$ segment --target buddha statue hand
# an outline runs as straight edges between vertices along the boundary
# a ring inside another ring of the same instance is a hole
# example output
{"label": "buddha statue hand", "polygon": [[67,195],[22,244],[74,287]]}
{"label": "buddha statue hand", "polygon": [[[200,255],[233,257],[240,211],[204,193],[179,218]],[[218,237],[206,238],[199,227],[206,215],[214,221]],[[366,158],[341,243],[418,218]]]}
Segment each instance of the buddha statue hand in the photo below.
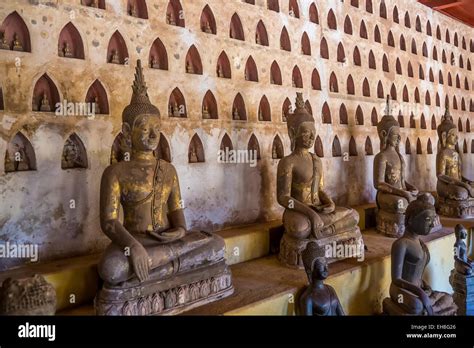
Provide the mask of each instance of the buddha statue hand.
{"label": "buddha statue hand", "polygon": [[310,218],[313,235],[315,232],[320,230],[324,227],[324,223],[320,216],[315,212],[313,212],[309,218]]}
{"label": "buddha statue hand", "polygon": [[314,210],[315,210],[319,213],[325,214],[329,214],[335,211],[335,206],[334,202],[331,202],[329,203],[316,206],[313,206]]}
{"label": "buddha statue hand", "polygon": [[134,272],[138,277],[141,283],[149,278],[149,271],[151,264],[151,259],[148,254],[145,248],[138,242],[132,246],[130,252],[131,261],[133,268]]}
{"label": "buddha statue hand", "polygon": [[168,243],[181,239],[186,233],[185,229],[181,227],[177,227],[179,228],[175,228],[160,232],[153,232],[155,231],[148,232],[152,237],[162,243]]}

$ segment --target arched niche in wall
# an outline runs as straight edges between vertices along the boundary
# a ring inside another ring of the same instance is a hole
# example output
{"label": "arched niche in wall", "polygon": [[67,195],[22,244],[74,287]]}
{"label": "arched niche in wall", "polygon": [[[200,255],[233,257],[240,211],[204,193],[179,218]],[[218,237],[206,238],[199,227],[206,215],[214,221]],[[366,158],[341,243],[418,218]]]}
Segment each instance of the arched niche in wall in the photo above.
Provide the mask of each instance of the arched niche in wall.
{"label": "arched niche in wall", "polygon": [[33,147],[28,139],[19,131],[15,135],[10,141],[7,145],[7,148],[5,156],[4,168],[6,173],[10,172],[27,171],[36,170],[36,160],[35,153]]}
{"label": "arched niche in wall", "polygon": [[390,72],[389,64],[388,59],[386,55],[386,54],[383,55],[382,64],[382,70],[385,72]]}
{"label": "arched niche in wall", "polygon": [[333,30],[337,30],[337,20],[335,15],[332,9],[330,9],[328,13],[327,20],[327,24],[329,29]]}
{"label": "arched niche in wall", "polygon": [[345,105],[343,104],[341,104],[339,111],[339,123],[342,125],[348,125],[348,118],[347,109]]}
{"label": "arched niche in wall", "polygon": [[245,103],[243,98],[241,94],[239,92],[234,99],[232,110],[232,119],[235,120],[247,120],[247,115]]}
{"label": "arched niche in wall", "polygon": [[271,109],[270,105],[266,96],[264,95],[261,99],[259,104],[258,113],[258,120],[261,121],[271,121]]}
{"label": "arched niche in wall", "polygon": [[431,129],[433,130],[437,130],[437,123],[435,115],[433,113],[431,120]]}
{"label": "arched niche in wall", "polygon": [[91,7],[105,10],[106,8],[105,0],[81,0],[81,4],[88,7]]}
{"label": "arched niche in wall", "polygon": [[282,159],[284,156],[284,149],[283,144],[279,136],[280,135],[276,135],[273,140],[272,147],[272,159]]}
{"label": "arched niche in wall", "polygon": [[198,163],[205,162],[205,157],[203,145],[201,140],[197,133],[191,139],[188,151],[188,162],[191,163]]}
{"label": "arched niche in wall", "polygon": [[117,29],[112,36],[109,42],[107,52],[107,61],[108,63],[124,65],[128,60],[129,56],[127,47],[125,41],[119,31]]}
{"label": "arched niche in wall", "polygon": [[471,131],[470,121],[468,118],[466,121],[466,132],[470,133]]}
{"label": "arched niche in wall", "polygon": [[397,99],[397,92],[395,84],[392,84],[390,92],[390,96],[392,100],[396,101]]}
{"label": "arched niche in wall", "polygon": [[257,25],[255,39],[256,44],[264,46],[269,46],[269,43],[267,31],[265,26],[262,20],[260,20]]}
{"label": "arched niche in wall", "polygon": [[296,0],[289,0],[289,15],[292,17],[296,18],[300,18],[300,15],[298,1]]}
{"label": "arched niche in wall", "polygon": [[222,51],[218,58],[216,70],[217,70],[217,76],[221,78],[226,78],[230,79],[231,77],[231,68],[229,60],[227,54],[223,51]]}
{"label": "arched niche in wall", "polygon": [[282,106],[282,120],[283,122],[287,122],[288,115],[289,116],[292,112],[292,105],[289,99],[290,98],[286,98]]}
{"label": "arched niche in wall", "polygon": [[288,32],[285,26],[282,29],[280,36],[280,49],[290,52],[291,50],[291,43]]}
{"label": "arched niche in wall", "polygon": [[201,60],[200,55],[197,49],[193,44],[189,49],[186,56],[185,63],[185,69],[186,73],[191,74],[195,74],[202,75],[203,73],[202,63]]}
{"label": "arched niche in wall", "polygon": [[319,16],[317,8],[314,2],[310,4],[309,11],[309,18],[310,22],[317,24],[319,24]]}
{"label": "arched niche in wall", "polygon": [[301,48],[302,54],[311,56],[311,45],[308,34],[305,31],[302,36],[301,43]]}
{"label": "arched niche in wall", "polygon": [[168,113],[169,117],[181,117],[186,118],[187,116],[187,111],[185,99],[179,88],[176,87],[172,92],[169,99],[168,106]]}
{"label": "arched niche in wall", "polygon": [[394,6],[392,14],[392,18],[395,23],[399,23],[399,15],[397,6]]}
{"label": "arched niche in wall", "polygon": [[431,139],[428,139],[427,148],[427,154],[433,154],[433,151]]}
{"label": "arched niche in wall", "polygon": [[368,58],[368,65],[369,69],[376,69],[376,65],[375,58],[374,54],[372,50],[370,50]]}
{"label": "arched niche in wall", "polygon": [[368,136],[366,137],[365,146],[365,155],[368,156],[372,156],[374,154],[373,149],[372,143],[370,137]]}
{"label": "arched niche in wall", "polygon": [[468,152],[468,147],[466,139],[464,139],[463,144],[463,153],[467,154]]}
{"label": "arched niche in wall", "polygon": [[313,113],[311,105],[308,99],[307,101],[306,99],[305,103],[305,107],[308,112],[312,117],[313,115]]}
{"label": "arched niche in wall", "polygon": [[347,15],[344,22],[344,33],[349,34],[347,35],[352,35],[353,33],[352,23],[350,18],[349,15]]}
{"label": "arched niche in wall", "polygon": [[326,101],[323,105],[322,110],[322,123],[327,124],[332,124],[332,120],[331,113],[328,103]]}
{"label": "arched niche in wall", "polygon": [[391,31],[389,31],[387,38],[387,42],[388,46],[393,47],[395,47],[395,42],[394,37]]}
{"label": "arched niche in wall", "polygon": [[232,38],[238,40],[245,41],[245,39],[243,27],[240,18],[237,14],[235,12],[231,19],[230,26],[230,38]]}
{"label": "arched niche in wall", "polygon": [[421,141],[418,137],[417,141],[416,150],[417,155],[419,155],[423,154],[421,142]]}
{"label": "arched niche in wall", "polygon": [[299,68],[297,67],[299,66],[295,66],[293,69],[292,74],[292,86],[298,88],[303,88],[303,82],[301,73]]}
{"label": "arched niche in wall", "polygon": [[325,38],[324,37],[321,39],[320,48],[320,54],[321,58],[325,59],[329,59],[329,50],[327,42]]}
{"label": "arched niche in wall", "polygon": [[404,128],[405,126],[404,120],[404,116],[402,114],[400,109],[399,114],[397,120],[400,126],[400,128]]}
{"label": "arched niche in wall", "polygon": [[407,138],[405,144],[405,154],[410,155],[411,155],[411,144],[409,138]]}
{"label": "arched niche in wall", "polygon": [[360,26],[360,30],[359,34],[360,38],[367,39],[368,39],[368,36],[366,26],[364,21],[362,19]]}
{"label": "arched niche in wall", "polygon": [[209,5],[206,5],[202,11],[201,13],[200,22],[201,30],[206,33],[215,35],[217,31],[216,28],[216,21],[213,13]]}
{"label": "arched niche in wall", "polygon": [[0,27],[0,49],[12,50],[17,51],[27,52],[31,52],[31,44],[29,31],[25,23],[22,18],[18,13],[19,12],[14,11],[7,16],[2,23]]}
{"label": "arched niche in wall", "polygon": [[153,43],[150,50],[149,56],[149,60],[150,68],[164,70],[168,70],[168,55],[165,47],[161,40],[158,38],[156,38]]}
{"label": "arched niche in wall", "polygon": [[367,78],[365,78],[363,82],[362,89],[362,95],[365,97],[369,97],[371,96],[370,87],[369,83]]}
{"label": "arched niche in wall", "polygon": [[159,143],[157,147],[154,152],[154,156],[158,159],[160,159],[169,162],[170,164],[172,160],[170,147],[167,138],[162,134],[164,133],[160,133],[160,138]]}
{"label": "arched niche in wall", "polygon": [[179,0],[170,0],[168,3],[166,13],[166,24],[182,27],[184,28],[185,26],[184,12],[181,4]]}
{"label": "arched niche in wall", "polygon": [[125,137],[121,131],[115,138],[111,149],[110,164],[112,164],[123,161],[129,161],[131,154],[131,147],[130,140]]}
{"label": "arched niche in wall", "polygon": [[423,113],[422,114],[420,120],[420,128],[423,129],[427,129],[427,126],[425,117]]}
{"label": "arched niche in wall", "polygon": [[355,124],[358,125],[364,125],[364,115],[362,109],[359,104],[356,110],[355,117]]}
{"label": "arched niche in wall", "polygon": [[138,18],[144,19],[148,19],[148,12],[146,2],[145,0],[128,0],[127,3],[127,13],[131,16]]}
{"label": "arched niche in wall", "polygon": [[68,169],[84,168],[88,168],[88,164],[87,153],[86,149],[82,141],[76,133],[72,133],[66,140],[63,149],[61,161],[61,167],[63,170]]}
{"label": "arched niche in wall", "polygon": [[321,158],[324,158],[324,150],[322,141],[319,135],[316,138],[314,146],[314,151],[317,156]]}
{"label": "arched niche in wall", "polygon": [[253,134],[252,134],[249,140],[248,145],[249,157],[254,158],[256,157],[254,155],[256,154],[257,161],[261,159],[260,147],[259,144],[257,137]]}
{"label": "arched niche in wall", "polygon": [[267,0],[267,9],[272,11],[279,12],[280,12],[279,1],[280,0]]}
{"label": "arched niche in wall", "polygon": [[370,13],[373,13],[373,7],[372,0],[366,0],[366,11]]}
{"label": "arched niche in wall", "polygon": [[358,156],[357,145],[354,137],[352,136],[350,137],[349,146],[349,156]]}
{"label": "arched niche in wall", "polygon": [[247,61],[246,63],[245,70],[245,80],[248,81],[258,82],[258,72],[256,64],[252,56],[250,56]]}
{"label": "arched niche in wall", "polygon": [[384,0],[382,0],[380,3],[379,12],[379,16],[382,18],[387,19],[387,10],[386,5]]}
{"label": "arched niche in wall", "polygon": [[233,150],[233,145],[231,140],[227,133],[225,133],[221,141],[220,148],[221,151],[226,151],[226,149],[229,151]]}
{"label": "arched niche in wall", "polygon": [[33,91],[32,104],[32,111],[49,112],[54,112],[56,108],[56,104],[60,102],[60,98],[58,90],[56,86],[50,77],[45,73],[40,77],[36,83]]}
{"label": "arched niche in wall", "polygon": [[414,129],[416,128],[416,124],[415,115],[414,117],[413,112],[410,116],[410,128]]}
{"label": "arched niche in wall", "polygon": [[381,81],[379,81],[377,85],[377,96],[379,99],[383,99],[384,97],[384,90],[383,85]]}
{"label": "arched niche in wall", "polygon": [[278,85],[282,85],[282,79],[280,67],[276,61],[273,61],[270,71],[270,83],[273,84]]}
{"label": "arched niche in wall", "polygon": [[342,152],[340,142],[338,136],[336,135],[333,141],[332,146],[332,156],[335,157],[340,157],[342,156]]}
{"label": "arched niche in wall", "polygon": [[58,54],[60,57],[81,59],[85,59],[84,51],[84,47],[82,39],[80,34],[76,27],[70,22],[64,26],[60,33],[58,41]]}
{"label": "arched niche in wall", "polygon": [[202,106],[202,118],[205,119],[218,119],[218,108],[216,100],[213,94],[210,90],[208,90],[205,95],[203,99]]}
{"label": "arched niche in wall", "polygon": [[87,92],[85,102],[91,104],[89,105],[94,105],[94,110],[95,114],[109,114],[109,106],[107,94],[105,89],[101,83],[97,78],[89,88]]}
{"label": "arched niche in wall", "polygon": [[337,61],[341,63],[344,63],[346,59],[344,47],[341,42],[340,44],[339,42],[337,49]]}
{"label": "arched niche in wall", "polygon": [[360,52],[357,46],[354,48],[353,57],[353,61],[354,65],[359,66],[361,66],[361,57]]}
{"label": "arched niche in wall", "polygon": [[311,80],[312,89],[317,90],[321,90],[321,81],[320,76],[317,70],[318,69],[313,69]]}

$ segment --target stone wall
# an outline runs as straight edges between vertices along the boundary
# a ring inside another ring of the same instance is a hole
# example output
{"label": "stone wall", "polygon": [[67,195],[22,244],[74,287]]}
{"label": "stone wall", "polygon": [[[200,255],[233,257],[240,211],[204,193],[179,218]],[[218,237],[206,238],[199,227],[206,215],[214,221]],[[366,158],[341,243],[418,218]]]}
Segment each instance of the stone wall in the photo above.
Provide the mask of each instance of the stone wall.
{"label": "stone wall", "polygon": [[[474,46],[471,28],[411,0],[385,1],[387,19],[380,17],[380,1],[372,0],[372,14],[367,7],[371,0],[347,1],[278,0],[279,12],[268,10],[266,0],[255,0],[255,5],[239,1],[206,0],[171,0],[172,5],[184,27],[167,24],[168,0],[146,1],[147,20],[127,15],[127,0],[105,0],[105,10],[81,5],[81,0],[17,0],[0,2],[0,22],[16,11],[0,29],[27,27],[32,52],[0,50],[0,85],[3,95],[3,109],[0,113],[0,157],[4,159],[8,144],[19,130],[28,139],[35,152],[36,170],[5,173],[4,161],[0,161],[0,241],[40,244],[40,260],[46,260],[100,251],[108,243],[98,227],[100,175],[110,162],[112,145],[121,128],[121,112],[130,100],[135,61],[142,58],[151,101],[161,110],[164,135],[168,141],[172,160],[179,174],[189,227],[214,230],[225,226],[278,218],[282,211],[275,199],[276,160],[272,158],[272,143],[277,134],[282,140],[287,155],[290,147],[282,112],[286,98],[293,102],[299,90],[311,106],[324,154],[323,162],[328,190],[339,204],[352,205],[374,201],[375,195],[372,180],[373,155],[380,150],[375,124],[384,112],[384,95],[395,97],[394,114],[401,110],[404,120],[401,151],[405,153],[406,138],[411,142],[411,155],[407,155],[408,179],[423,190],[435,190],[436,131],[431,129],[432,116],[439,125],[447,95],[456,124],[461,120],[460,149],[466,148],[464,174],[473,176],[474,137],[466,129],[474,111],[472,70]],[[57,89],[60,101],[85,102],[89,87],[98,79],[106,94],[109,114],[94,116],[57,116],[52,112],[31,111],[36,82],[46,73]],[[247,164],[219,164],[217,154],[225,133],[231,138],[234,149],[246,149],[253,133],[257,137],[262,158],[254,169]],[[61,169],[61,160],[64,142],[73,132],[81,139],[87,153],[87,168]],[[117,30],[126,45],[128,60],[125,65],[110,64],[109,42]],[[168,70],[149,68],[151,47],[158,37],[166,49]],[[187,117],[174,118],[168,116],[168,102],[175,87],[184,95]],[[58,40],[72,36],[75,51],[83,49],[84,60],[58,56]],[[188,163],[188,150],[191,139],[196,133],[201,139],[205,156],[205,163]],[[202,119],[202,102],[207,91],[211,91],[217,103],[217,119]],[[214,17],[216,35],[204,32],[200,20],[203,9],[207,4]],[[248,120],[232,120],[234,98],[239,92],[243,98]],[[231,79],[217,77],[217,61],[222,52],[229,58]],[[261,121],[258,116],[259,104],[264,94],[270,103],[272,121]],[[189,62],[202,66],[202,74],[186,74],[187,53],[194,44],[198,54],[190,55]],[[271,65],[275,61],[281,71],[282,85],[272,84]],[[258,82],[246,81],[244,70],[251,55],[257,70],[248,69],[250,79],[258,72]],[[231,22],[234,32],[238,31],[237,15],[242,25],[244,41],[229,38]],[[256,28],[260,20],[260,42],[267,31],[269,46],[256,44]],[[282,50],[280,37],[286,30],[292,51]],[[341,145],[340,157],[333,157],[333,143],[336,135]],[[327,42],[329,59],[322,59],[320,54],[323,38]],[[353,55],[356,45],[361,55],[361,67],[354,63]],[[74,30],[60,33],[70,21],[80,34],[75,36]],[[354,80],[354,94],[348,93],[348,75]],[[360,38],[362,20],[366,28],[368,39]],[[0,269],[8,268],[21,261],[3,262]],[[343,103],[347,112],[347,122],[339,114]],[[400,49],[400,35],[406,40],[406,52]],[[368,69],[371,50],[376,69]],[[329,119],[325,102],[331,114],[329,125],[323,122],[323,114]],[[408,77],[408,62],[413,66],[414,77]],[[408,92],[409,102],[403,102],[404,85]],[[394,23],[394,6],[398,10],[399,23]],[[363,114],[356,123],[356,111],[359,106]],[[297,69],[301,73],[303,88],[293,87],[300,83]],[[433,154],[427,154],[428,140],[432,143]],[[403,74],[395,72],[398,58]],[[390,31],[394,38],[394,47],[389,46]],[[420,102],[415,102],[415,89],[419,90]],[[438,60],[433,59],[433,47],[437,50]],[[382,41],[376,42],[376,26]],[[429,69],[433,70],[434,82],[430,81]],[[429,57],[422,56],[424,43]],[[418,78],[420,65],[425,79]],[[412,39],[418,53],[412,54]],[[384,58],[388,64],[388,72],[383,69]],[[410,128],[411,113],[416,127]],[[427,35],[427,21],[433,34]],[[439,71],[443,76],[443,84],[439,84]],[[455,87],[458,74],[461,88]],[[422,129],[422,113],[427,127]],[[299,14],[299,18],[291,17],[290,12]],[[448,73],[452,79],[452,87],[448,83]],[[316,74],[322,85],[319,91]],[[431,99],[427,106],[426,91]],[[436,37],[439,26],[441,40]],[[420,20],[421,32],[416,31]],[[445,51],[446,63],[441,62]]]}

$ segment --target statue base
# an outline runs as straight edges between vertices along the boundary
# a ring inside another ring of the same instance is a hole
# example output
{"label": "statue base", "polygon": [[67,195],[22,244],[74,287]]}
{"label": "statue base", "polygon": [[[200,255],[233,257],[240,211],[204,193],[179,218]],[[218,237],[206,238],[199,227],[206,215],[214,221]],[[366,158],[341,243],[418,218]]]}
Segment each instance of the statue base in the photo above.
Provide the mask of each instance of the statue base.
{"label": "statue base", "polygon": [[383,314],[391,316],[415,316],[426,315],[425,313],[421,313],[411,312],[408,311],[390,298],[389,297],[384,299],[382,304],[383,310]]}
{"label": "statue base", "polygon": [[343,259],[352,257],[357,258],[361,257],[361,253],[364,253],[364,244],[360,230],[358,226],[341,233],[321,239],[297,239],[290,236],[286,233],[284,233],[280,243],[280,250],[278,258],[282,264],[289,267],[301,269],[304,269],[301,253],[305,250],[307,245],[310,241],[314,241],[321,247],[330,246],[331,255],[326,254],[328,263]]}
{"label": "statue base", "polygon": [[392,238],[399,238],[404,235],[405,229],[405,214],[395,213],[391,213],[383,210],[377,209],[376,214],[376,228],[378,232]]}
{"label": "statue base", "polygon": [[[392,238],[398,238],[402,237],[405,231],[405,214],[390,213],[383,210],[378,209],[376,213],[376,228],[378,232]],[[434,226],[430,233],[436,232],[442,229],[442,224],[441,224],[439,216],[436,216],[436,220],[434,222]]]}
{"label": "statue base", "polygon": [[465,219],[474,217],[474,197],[467,200],[460,201],[447,199],[442,197],[437,197],[436,203],[436,207],[438,214],[448,217],[459,218]]}
{"label": "statue base", "polygon": [[456,304],[458,308],[457,314],[465,316],[467,315],[472,316],[474,315],[474,275],[465,275],[458,272],[452,269],[449,281],[454,291],[453,299]]}
{"label": "statue base", "polygon": [[135,286],[125,287],[110,287],[106,283],[96,296],[94,303],[97,315],[175,315],[191,309],[220,299],[231,295],[234,291],[230,270],[223,259],[217,263],[186,272],[158,281],[150,280]]}

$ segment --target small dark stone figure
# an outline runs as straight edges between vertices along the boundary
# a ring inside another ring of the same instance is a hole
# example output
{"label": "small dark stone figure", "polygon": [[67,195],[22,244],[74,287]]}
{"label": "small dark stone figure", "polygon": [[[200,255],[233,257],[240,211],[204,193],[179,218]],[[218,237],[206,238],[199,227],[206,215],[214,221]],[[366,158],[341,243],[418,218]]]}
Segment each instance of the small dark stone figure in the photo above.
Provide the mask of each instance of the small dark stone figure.
{"label": "small dark stone figure", "polygon": [[335,291],[331,286],[324,284],[324,280],[328,277],[328,266],[326,258],[324,256],[324,248],[320,247],[314,242],[309,242],[306,248],[302,253],[302,258],[309,282],[309,286],[303,292],[299,300],[299,314],[309,316],[341,316],[345,315],[342,307]]}
{"label": "small dark stone figure", "polygon": [[32,277],[21,279],[13,279],[9,278],[5,280],[0,288],[0,315],[54,315],[56,311],[56,292],[54,288],[51,284],[47,283],[43,276],[36,275]]}
{"label": "small dark stone figure", "polygon": [[434,200],[430,194],[426,193],[418,196],[416,200],[410,203],[406,210],[405,222],[406,228],[405,234],[393,243],[391,253],[392,282],[390,288],[390,298],[386,298],[383,302],[384,313],[391,315],[455,315],[457,308],[453,301],[452,296],[446,293],[432,290],[428,284],[422,279],[424,271],[430,260],[430,254],[427,247],[420,237],[429,234],[436,221],[436,212],[433,204]]}
{"label": "small dark stone figure", "polygon": [[460,273],[466,275],[472,275],[474,266],[474,261],[468,258],[467,250],[467,246],[465,240],[467,237],[467,231],[465,227],[458,223],[455,228],[456,241],[454,245],[455,251],[454,260],[455,258],[455,270]]}

